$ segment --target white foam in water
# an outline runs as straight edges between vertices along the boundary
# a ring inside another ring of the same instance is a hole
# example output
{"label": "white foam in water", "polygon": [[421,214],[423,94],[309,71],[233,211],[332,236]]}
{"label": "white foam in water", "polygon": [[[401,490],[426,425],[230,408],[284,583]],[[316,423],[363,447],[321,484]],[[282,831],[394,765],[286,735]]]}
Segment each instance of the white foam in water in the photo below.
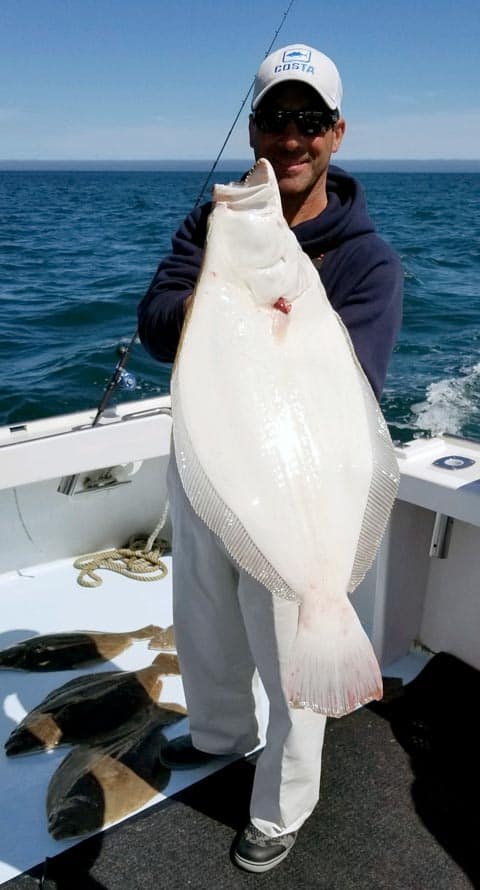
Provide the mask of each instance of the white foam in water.
{"label": "white foam in water", "polygon": [[426,401],[412,405],[411,409],[414,416],[413,426],[428,431],[433,435],[450,434],[462,434],[464,426],[480,414],[480,362],[472,367],[465,369],[465,376],[449,378],[432,383],[427,388]]}

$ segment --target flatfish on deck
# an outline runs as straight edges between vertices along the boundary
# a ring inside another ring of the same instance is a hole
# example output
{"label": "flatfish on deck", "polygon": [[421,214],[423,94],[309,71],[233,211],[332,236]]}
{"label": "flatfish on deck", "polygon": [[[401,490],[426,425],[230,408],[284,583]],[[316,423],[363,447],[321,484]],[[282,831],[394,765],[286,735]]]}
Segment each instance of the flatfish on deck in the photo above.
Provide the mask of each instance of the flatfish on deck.
{"label": "flatfish on deck", "polygon": [[33,672],[67,670],[83,665],[110,660],[131,646],[137,640],[153,640],[163,629],[152,624],[139,629],[127,632],[79,631],[53,633],[31,637],[8,647],[0,652],[0,669],[24,670]]}
{"label": "flatfish on deck", "polygon": [[48,830],[56,840],[84,835],[123,818],[151,801],[166,785],[170,776],[170,770],[163,766],[158,759],[159,751],[166,741],[162,731],[163,727],[182,719],[186,711],[179,705],[166,703],[162,706],[157,706],[132,728],[104,745],[76,747],[67,755],[53,775],[48,787],[47,800]]}
{"label": "flatfish on deck", "polygon": [[141,719],[143,715],[151,710],[152,703],[158,704],[163,683],[162,677],[180,674],[177,655],[161,653],[150,666],[134,671],[115,671],[86,675],[72,680],[51,692],[42,702],[29,712],[12,732],[4,745],[7,756],[14,756],[50,749],[63,744],[93,743],[119,730],[126,731]]}
{"label": "flatfish on deck", "polygon": [[372,390],[357,359],[347,330],[329,302],[317,271],[283,218],[278,186],[271,165],[262,158],[243,182],[215,186],[202,269],[185,323],[172,377],[172,400],[175,456],[183,486],[194,511],[222,541],[237,564],[277,595],[297,601],[300,605],[297,637],[291,654],[286,694],[291,705],[338,716],[382,695],[381,675],[373,649],[348,598],[370,567],[387,523],[398,486],[398,468],[388,430]]}

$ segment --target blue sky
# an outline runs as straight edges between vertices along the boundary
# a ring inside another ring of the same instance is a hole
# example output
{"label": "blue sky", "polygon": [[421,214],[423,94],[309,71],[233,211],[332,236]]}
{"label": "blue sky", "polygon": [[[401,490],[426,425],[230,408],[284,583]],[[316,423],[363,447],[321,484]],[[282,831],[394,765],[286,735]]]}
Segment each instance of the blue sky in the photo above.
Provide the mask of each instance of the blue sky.
{"label": "blue sky", "polygon": [[[0,159],[24,160],[41,159],[201,159],[215,157],[290,0],[228,0],[173,3],[162,0],[0,0]],[[348,131],[340,154],[347,159],[374,159],[480,158],[480,0],[341,0],[296,0],[274,46],[300,41],[317,47],[335,59],[344,80],[344,109]],[[249,158],[246,107],[223,157]]]}

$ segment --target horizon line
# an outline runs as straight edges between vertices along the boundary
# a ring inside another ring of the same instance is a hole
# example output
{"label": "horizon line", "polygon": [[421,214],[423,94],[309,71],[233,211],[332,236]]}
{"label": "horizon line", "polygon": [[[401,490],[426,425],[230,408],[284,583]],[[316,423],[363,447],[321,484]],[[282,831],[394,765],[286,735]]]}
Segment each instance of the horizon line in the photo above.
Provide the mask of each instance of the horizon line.
{"label": "horizon line", "polygon": [[[121,167],[133,167],[139,169],[158,168],[160,173],[162,166],[168,170],[188,170],[195,172],[210,170],[215,160],[206,158],[190,159],[159,158],[155,159],[134,159],[130,158],[118,159],[107,158],[87,159],[78,158],[72,159],[31,159],[0,159],[0,170],[5,171],[16,169],[36,169],[57,167],[64,169],[68,167],[91,168],[95,167],[117,169]],[[480,159],[470,158],[377,158],[347,158],[334,161],[335,166],[355,167],[357,171],[366,166],[409,168],[413,166],[439,168],[452,167],[458,169],[467,167],[480,170]],[[252,158],[237,158],[219,159],[215,169],[229,171],[237,168],[246,169],[252,165]]]}

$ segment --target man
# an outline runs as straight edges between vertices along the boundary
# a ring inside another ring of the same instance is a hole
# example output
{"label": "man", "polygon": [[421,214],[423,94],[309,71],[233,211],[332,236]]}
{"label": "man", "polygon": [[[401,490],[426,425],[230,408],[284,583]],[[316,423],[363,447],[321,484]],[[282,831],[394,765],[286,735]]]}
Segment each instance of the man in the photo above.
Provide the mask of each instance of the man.
{"label": "man", "polygon": [[[174,581],[174,622],[192,734],[170,742],[162,751],[161,760],[171,768],[189,768],[219,755],[250,752],[259,742],[251,680],[257,668],[270,703],[266,744],[257,763],[250,810],[251,821],[235,844],[234,859],[239,866],[252,872],[263,872],[279,864],[290,852],[299,829],[318,801],[325,716],[308,710],[289,709],[284,692],[284,673],[297,625],[298,605],[276,598],[233,563],[220,542],[196,516],[185,497],[173,458],[169,470],[169,488],[173,527]],[[301,245],[318,268],[330,302],[348,328],[355,350],[376,394],[379,398],[400,323],[403,275],[397,255],[376,234],[359,184],[342,170],[329,166],[331,155],[340,148],[346,124],[341,115],[342,86],[338,70],[329,58],[307,45],[294,45],[273,52],[260,66],[255,82],[250,120],[250,142],[256,158],[267,157],[278,179],[284,215]],[[174,237],[172,253],[161,263],[138,312],[141,339],[152,355],[166,362],[174,359],[186,310],[200,270],[210,204],[192,212]]]}

